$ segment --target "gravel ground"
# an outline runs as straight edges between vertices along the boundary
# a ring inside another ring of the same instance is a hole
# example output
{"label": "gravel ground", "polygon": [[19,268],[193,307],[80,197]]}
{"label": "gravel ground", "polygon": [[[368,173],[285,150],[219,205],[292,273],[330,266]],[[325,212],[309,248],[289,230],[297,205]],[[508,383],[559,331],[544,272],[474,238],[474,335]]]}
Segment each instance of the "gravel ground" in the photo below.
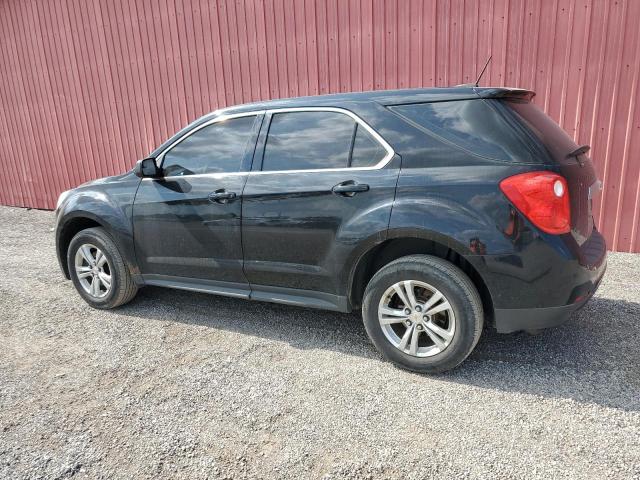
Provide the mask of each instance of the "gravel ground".
{"label": "gravel ground", "polygon": [[383,361],[368,342],[362,323],[356,316],[154,288],[143,289],[132,303],[111,313],[89,309],[59,272],[53,248],[53,213],[1,207],[0,216],[0,478],[404,478],[640,478],[640,255],[610,254],[608,272],[597,296],[565,326],[536,336],[484,334],[474,354],[456,371],[435,378],[402,371]]}

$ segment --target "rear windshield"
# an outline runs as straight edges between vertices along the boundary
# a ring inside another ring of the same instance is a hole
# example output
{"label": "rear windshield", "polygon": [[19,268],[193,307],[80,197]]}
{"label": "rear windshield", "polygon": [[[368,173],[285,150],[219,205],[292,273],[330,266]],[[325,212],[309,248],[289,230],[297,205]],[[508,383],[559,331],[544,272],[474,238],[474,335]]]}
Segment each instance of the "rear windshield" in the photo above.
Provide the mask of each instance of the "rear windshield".
{"label": "rear windshield", "polygon": [[556,123],[537,106],[532,103],[528,102],[513,100],[505,100],[504,103],[511,111],[515,112],[518,117],[531,131],[544,146],[555,161],[561,163],[566,159],[567,154],[577,149],[578,146],[572,138]]}
{"label": "rear windshield", "polygon": [[465,100],[401,105],[389,107],[418,128],[472,154],[499,161],[523,163],[540,163],[546,161],[547,155],[539,141],[533,138],[510,108],[506,108],[499,100],[472,99]]}

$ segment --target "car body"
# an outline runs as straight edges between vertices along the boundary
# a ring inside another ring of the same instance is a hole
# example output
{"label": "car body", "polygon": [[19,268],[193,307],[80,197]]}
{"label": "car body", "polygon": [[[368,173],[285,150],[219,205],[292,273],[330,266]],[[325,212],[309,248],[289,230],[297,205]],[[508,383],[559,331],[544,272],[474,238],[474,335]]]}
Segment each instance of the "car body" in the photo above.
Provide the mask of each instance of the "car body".
{"label": "car body", "polygon": [[[518,89],[459,87],[340,94],[270,101],[227,108],[198,119],[151,152],[146,162],[130,172],[90,182],[61,195],[56,212],[56,248],[63,273],[70,279],[69,246],[74,236],[86,228],[102,228],[113,240],[135,286],[155,285],[346,312],[361,308],[368,283],[378,271],[393,261],[413,255],[429,255],[454,265],[468,277],[480,297],[485,323],[504,333],[545,328],[562,323],[594,294],[606,267],[606,246],[591,217],[591,197],[598,192],[598,182],[590,159],[552,121],[530,103],[533,93]],[[558,176],[568,190],[571,223],[562,234],[548,233],[536,225],[504,194],[502,180],[539,171]],[[205,167],[213,149],[222,166]]]}

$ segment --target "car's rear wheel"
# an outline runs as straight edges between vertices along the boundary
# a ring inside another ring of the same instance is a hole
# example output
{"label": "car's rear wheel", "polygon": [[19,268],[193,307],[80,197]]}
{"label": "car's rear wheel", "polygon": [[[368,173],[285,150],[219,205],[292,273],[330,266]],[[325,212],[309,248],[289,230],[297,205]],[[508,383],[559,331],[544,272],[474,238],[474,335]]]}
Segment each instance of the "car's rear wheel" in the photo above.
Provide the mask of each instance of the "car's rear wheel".
{"label": "car's rear wheel", "polygon": [[403,368],[426,373],[437,373],[452,369],[461,363],[471,352],[479,340],[483,325],[482,303],[478,293],[472,282],[458,267],[440,258],[426,255],[411,255],[391,262],[376,273],[367,286],[363,302],[363,318],[366,330],[373,343],[385,357]]}
{"label": "car's rear wheel", "polygon": [[76,289],[86,302],[94,308],[107,309],[113,308],[129,302],[135,295],[137,291],[137,287],[133,281],[121,255],[111,237],[101,228],[91,228],[82,231],[75,235],[70,243],[67,255],[67,262],[70,275]]}

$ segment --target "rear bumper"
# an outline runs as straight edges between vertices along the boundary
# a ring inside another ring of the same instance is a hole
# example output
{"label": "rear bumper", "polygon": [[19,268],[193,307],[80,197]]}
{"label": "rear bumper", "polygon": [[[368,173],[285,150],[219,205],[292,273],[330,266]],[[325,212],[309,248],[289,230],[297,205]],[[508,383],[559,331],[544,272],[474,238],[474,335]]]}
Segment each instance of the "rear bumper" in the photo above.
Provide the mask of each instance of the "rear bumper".
{"label": "rear bumper", "polygon": [[566,322],[570,318],[571,314],[583,307],[593,295],[598,287],[603,275],[601,275],[594,285],[591,291],[582,299],[572,304],[563,306],[519,309],[494,309],[494,315],[495,327],[498,333],[510,333],[525,330],[539,330],[558,326]]}
{"label": "rear bumper", "polygon": [[484,281],[491,296],[494,325],[499,333],[508,333],[523,330],[536,330],[557,326],[568,320],[573,312],[582,307],[595,293],[602,279],[606,269],[606,246],[603,238],[595,230],[591,239],[580,248],[560,241],[558,237],[550,239],[539,238],[518,253],[509,255],[490,255],[465,257],[474,266]]}

